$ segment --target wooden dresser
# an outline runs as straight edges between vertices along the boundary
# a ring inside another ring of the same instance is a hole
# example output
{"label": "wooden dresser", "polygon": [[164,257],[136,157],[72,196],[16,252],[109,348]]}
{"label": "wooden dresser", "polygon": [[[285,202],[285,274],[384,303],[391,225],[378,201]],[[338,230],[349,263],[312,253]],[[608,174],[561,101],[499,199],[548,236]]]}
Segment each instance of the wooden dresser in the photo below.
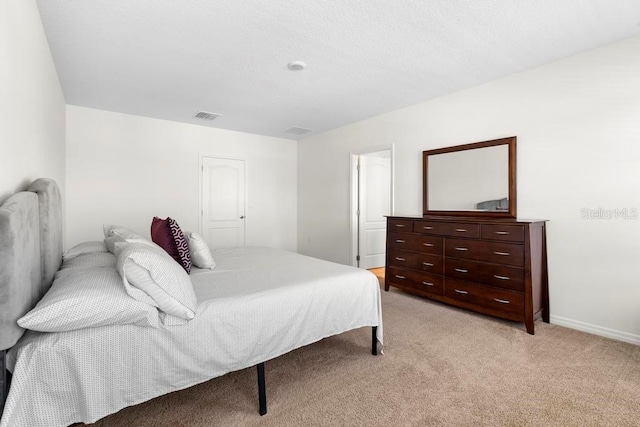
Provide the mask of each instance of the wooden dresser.
{"label": "wooden dresser", "polygon": [[545,230],[545,221],[485,218],[429,216],[417,218],[392,216],[387,218],[387,247],[385,281],[385,290],[388,291],[390,286],[440,302],[502,318],[524,322],[528,333],[534,334],[534,320],[540,316],[548,323],[549,317]]}

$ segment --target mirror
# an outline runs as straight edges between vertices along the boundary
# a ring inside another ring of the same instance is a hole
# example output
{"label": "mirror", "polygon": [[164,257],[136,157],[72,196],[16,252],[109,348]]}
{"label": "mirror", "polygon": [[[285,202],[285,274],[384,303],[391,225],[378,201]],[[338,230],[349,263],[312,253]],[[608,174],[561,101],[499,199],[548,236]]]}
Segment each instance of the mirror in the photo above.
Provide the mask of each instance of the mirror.
{"label": "mirror", "polygon": [[516,218],[516,137],[499,139],[432,150],[423,151],[423,206],[425,215],[463,215],[506,217]]}

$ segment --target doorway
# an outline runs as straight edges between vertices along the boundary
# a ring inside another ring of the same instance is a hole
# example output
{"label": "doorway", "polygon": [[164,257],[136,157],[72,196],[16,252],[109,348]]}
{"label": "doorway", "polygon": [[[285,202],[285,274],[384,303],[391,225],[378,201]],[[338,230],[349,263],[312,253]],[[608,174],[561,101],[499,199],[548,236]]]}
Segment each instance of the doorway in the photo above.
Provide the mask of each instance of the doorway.
{"label": "doorway", "polygon": [[201,172],[201,234],[210,249],[240,246],[245,246],[245,201],[246,197],[245,178],[245,160],[208,157],[202,157]]}
{"label": "doorway", "polygon": [[383,267],[385,263],[386,251],[386,216],[393,214],[393,147],[383,147],[352,154],[351,219],[352,241],[352,265],[362,268],[369,269]]}

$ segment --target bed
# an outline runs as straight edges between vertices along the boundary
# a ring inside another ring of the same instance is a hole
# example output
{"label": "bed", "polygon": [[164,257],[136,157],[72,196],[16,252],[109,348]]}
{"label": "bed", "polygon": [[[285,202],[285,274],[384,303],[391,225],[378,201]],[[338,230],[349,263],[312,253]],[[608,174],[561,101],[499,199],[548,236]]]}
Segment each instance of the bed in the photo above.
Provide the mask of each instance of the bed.
{"label": "bed", "polygon": [[[27,191],[14,194],[0,208],[0,341],[2,372],[12,371],[11,387],[3,392],[4,407],[0,427],[68,425],[77,422],[92,422],[121,409],[176,390],[180,390],[239,369],[257,366],[260,414],[266,413],[265,362],[295,349],[355,328],[372,327],[371,352],[377,354],[383,331],[380,294],[377,278],[370,272],[276,249],[253,247],[230,248],[213,251],[216,267],[212,270],[194,268],[189,276],[197,301],[194,318],[182,324],[145,327],[136,324],[99,326],[59,332],[37,332],[20,328],[16,322],[34,307],[48,290],[54,278],[73,274],[62,262],[60,194],[54,181],[39,178]],[[100,274],[114,274],[108,266]]]}

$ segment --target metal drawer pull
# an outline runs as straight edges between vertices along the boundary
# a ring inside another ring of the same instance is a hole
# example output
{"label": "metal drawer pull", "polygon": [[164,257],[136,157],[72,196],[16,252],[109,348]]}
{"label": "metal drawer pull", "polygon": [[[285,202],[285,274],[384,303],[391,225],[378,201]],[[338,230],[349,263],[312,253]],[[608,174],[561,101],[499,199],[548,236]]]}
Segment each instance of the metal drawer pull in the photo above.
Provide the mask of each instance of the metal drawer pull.
{"label": "metal drawer pull", "polygon": [[465,232],[469,231],[466,229],[458,228],[454,230],[457,232]]}
{"label": "metal drawer pull", "polygon": [[427,230],[431,230],[434,228],[430,226],[423,226],[423,229]]}
{"label": "metal drawer pull", "polygon": [[509,256],[510,254],[511,253],[505,252],[494,251],[494,254],[504,256]]}
{"label": "metal drawer pull", "polygon": [[509,232],[505,231],[498,231],[494,232],[495,234],[502,235],[506,235],[510,234]]}
{"label": "metal drawer pull", "polygon": [[465,269],[463,269],[455,268],[455,271],[462,273],[466,273],[469,271]]}
{"label": "metal drawer pull", "polygon": [[433,286],[433,283],[429,282],[427,282],[423,281],[423,283],[422,281],[423,285],[429,286]]}
{"label": "metal drawer pull", "polygon": [[465,247],[455,247],[455,250],[462,251],[466,251],[469,249]]}
{"label": "metal drawer pull", "polygon": [[396,227],[405,227],[405,225],[403,224],[395,224]]}
{"label": "metal drawer pull", "polygon": [[506,276],[494,275],[495,278],[503,280],[509,280],[510,278]]}
{"label": "metal drawer pull", "polygon": [[423,265],[430,267],[434,265],[433,264],[428,262],[423,262]]}
{"label": "metal drawer pull", "polygon": [[494,301],[505,304],[510,304],[510,301],[497,298],[494,298]]}
{"label": "metal drawer pull", "polygon": [[455,289],[455,292],[461,294],[468,294],[468,291],[461,290],[457,289]]}
{"label": "metal drawer pull", "polygon": [[396,243],[405,243],[405,240],[398,240],[400,239],[396,240]]}
{"label": "metal drawer pull", "polygon": [[405,279],[405,276],[397,275],[395,275],[396,278],[401,279]]}
{"label": "metal drawer pull", "polygon": [[395,257],[396,260],[401,261],[405,261],[405,258],[399,257]]}
{"label": "metal drawer pull", "polygon": [[423,246],[429,247],[433,247],[434,245],[430,243],[423,243]]}

